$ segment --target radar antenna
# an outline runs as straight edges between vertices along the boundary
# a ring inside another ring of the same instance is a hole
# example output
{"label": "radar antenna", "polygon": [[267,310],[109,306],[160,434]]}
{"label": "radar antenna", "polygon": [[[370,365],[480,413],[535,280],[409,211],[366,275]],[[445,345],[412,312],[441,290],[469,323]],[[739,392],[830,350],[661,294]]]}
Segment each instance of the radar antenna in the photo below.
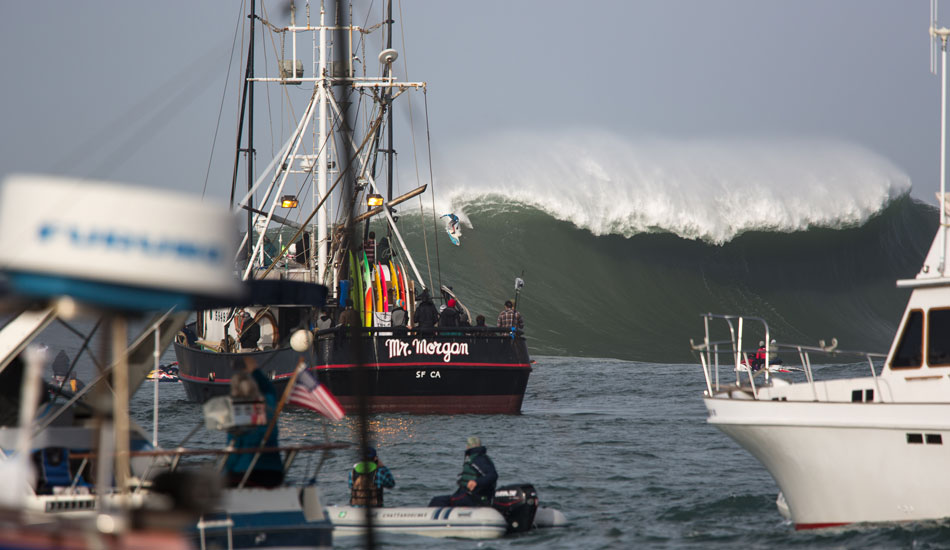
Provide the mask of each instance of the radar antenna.
{"label": "radar antenna", "polygon": [[940,61],[941,97],[940,126],[941,130],[940,153],[940,191],[939,195],[940,211],[940,256],[938,271],[941,277],[946,275],[947,218],[946,195],[946,96],[947,89],[946,72],[947,39],[950,34],[950,29],[937,26],[937,0],[931,0],[931,23],[929,31],[931,38],[931,71],[936,73],[936,57],[937,39],[940,39]]}

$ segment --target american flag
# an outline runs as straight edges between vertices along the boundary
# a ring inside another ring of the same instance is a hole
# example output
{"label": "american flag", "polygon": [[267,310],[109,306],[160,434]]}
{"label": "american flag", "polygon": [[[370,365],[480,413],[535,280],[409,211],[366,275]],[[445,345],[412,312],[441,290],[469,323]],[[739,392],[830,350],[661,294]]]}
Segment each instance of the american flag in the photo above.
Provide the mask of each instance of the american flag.
{"label": "american flag", "polygon": [[344,418],[345,412],[333,394],[306,371],[302,371],[299,375],[290,395],[289,403],[313,410],[333,420],[340,420]]}

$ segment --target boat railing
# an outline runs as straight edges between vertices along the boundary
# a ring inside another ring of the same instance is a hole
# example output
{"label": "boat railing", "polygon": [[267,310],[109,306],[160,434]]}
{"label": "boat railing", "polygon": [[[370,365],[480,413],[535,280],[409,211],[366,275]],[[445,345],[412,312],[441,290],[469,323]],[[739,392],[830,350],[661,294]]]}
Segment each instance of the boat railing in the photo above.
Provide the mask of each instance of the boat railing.
{"label": "boat railing", "polygon": [[[462,326],[458,327],[409,328],[405,327],[357,327],[361,335],[378,336],[406,335],[413,336],[461,336],[507,338],[524,337],[524,331],[516,328],[477,326]],[[350,327],[341,325],[332,328],[319,330],[314,333],[316,337],[336,335],[345,336],[349,334]]]}
{"label": "boat railing", "polygon": [[[777,343],[771,337],[771,332],[767,321],[762,317],[704,313],[704,339],[699,345],[690,339],[692,350],[698,352],[706,383],[706,395],[710,397],[728,387],[743,387],[743,373],[747,378],[749,391],[754,399],[758,399],[758,385],[770,385],[771,372],[781,363],[774,363],[779,350],[794,351],[799,355],[800,367],[791,367],[781,364],[784,370],[801,370],[811,388],[814,400],[819,400],[810,354],[814,352],[831,355],[846,355],[863,357],[868,363],[875,386],[876,399],[880,399],[882,395],[874,360],[886,358],[885,354],[871,352],[839,350],[837,339],[832,338],[830,345],[821,339],[818,346]],[[743,340],[749,323],[753,323],[755,334],[763,337],[764,347],[744,347]],[[720,379],[720,367],[730,366],[735,375],[735,382],[722,383]],[[714,339],[711,334],[723,334],[723,324],[729,336],[723,339]],[[758,353],[764,354],[760,363],[756,363]],[[758,376],[763,376],[763,381],[757,384]],[[726,357],[727,361],[721,361],[720,357]]]}

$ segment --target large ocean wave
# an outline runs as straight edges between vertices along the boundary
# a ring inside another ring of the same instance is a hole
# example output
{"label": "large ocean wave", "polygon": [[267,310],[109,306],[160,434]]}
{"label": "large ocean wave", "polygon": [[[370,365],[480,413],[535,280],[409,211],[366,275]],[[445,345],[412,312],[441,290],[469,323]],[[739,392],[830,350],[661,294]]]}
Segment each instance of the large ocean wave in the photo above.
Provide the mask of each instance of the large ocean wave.
{"label": "large ocean wave", "polygon": [[[779,342],[813,344],[836,336],[842,348],[886,352],[909,293],[894,286],[897,279],[916,276],[938,224],[936,209],[902,195],[862,224],[839,228],[814,228],[796,232],[748,231],[721,245],[664,233],[643,233],[627,237],[613,234],[597,235],[534,207],[519,205],[506,198],[468,203],[466,210],[472,226],[465,228],[460,247],[452,246],[438,222],[405,213],[399,224],[427,285],[451,285],[474,315],[482,314],[492,323],[505,300],[515,297],[513,282],[517,275],[527,282],[517,301],[526,318],[530,350],[538,354],[616,358],[664,363],[690,361],[689,338],[702,338],[701,312],[736,313],[766,317]],[[379,224],[376,235],[386,232]]]}
{"label": "large ocean wave", "polygon": [[458,213],[466,225],[474,227],[469,210],[486,199],[534,208],[597,235],[618,235],[627,237],[644,233],[666,233],[716,244],[724,244],[749,231],[794,232],[816,227],[841,228],[861,225],[910,189],[910,178],[890,161],[860,146],[830,139],[628,139],[601,132],[578,131],[565,134],[514,132],[477,139],[446,152],[436,166],[437,188],[442,201],[435,208]]}

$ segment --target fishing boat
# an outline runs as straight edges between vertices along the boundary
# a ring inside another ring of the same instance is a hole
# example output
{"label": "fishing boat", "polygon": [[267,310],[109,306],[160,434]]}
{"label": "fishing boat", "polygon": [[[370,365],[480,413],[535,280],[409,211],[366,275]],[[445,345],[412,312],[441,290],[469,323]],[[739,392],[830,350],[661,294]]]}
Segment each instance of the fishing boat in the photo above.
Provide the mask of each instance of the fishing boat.
{"label": "fishing boat", "polygon": [[[196,319],[174,342],[180,378],[189,399],[198,402],[226,393],[234,366],[249,356],[266,370],[279,388],[285,384],[302,354],[291,349],[288,336],[299,326],[314,329],[313,346],[304,353],[319,381],[327,386],[345,408],[354,410],[361,385],[369,398],[370,412],[519,414],[532,367],[523,330],[509,327],[422,327],[411,320],[425,297],[448,304],[452,299],[461,317],[474,321],[461,289],[426,283],[400,231],[394,207],[426,191],[427,184],[394,196],[393,178],[394,148],[392,119],[395,98],[426,88],[426,82],[403,82],[395,76],[391,5],[384,25],[364,27],[340,22],[347,16],[331,16],[307,3],[305,23],[297,24],[298,12],[292,3],[288,26],[264,20],[263,29],[282,45],[282,57],[267,65],[279,71],[273,76],[254,76],[254,15],[249,26],[251,35],[244,78],[245,102],[240,127],[247,141],[238,151],[253,151],[254,83],[280,86],[282,98],[300,92],[303,101],[289,104],[288,111],[302,113],[292,133],[260,176],[254,179],[253,154],[246,154],[248,192],[233,207],[247,214],[247,230],[237,258],[243,280],[291,280],[323,284],[332,291],[330,302],[321,311],[277,296],[245,308],[205,309],[196,312]],[[339,184],[347,168],[356,174],[356,191],[346,193]],[[385,45],[378,54],[367,54],[371,36],[385,31]],[[307,189],[312,198],[309,214],[297,210]],[[393,312],[404,312],[409,322],[393,327]],[[386,188],[377,179],[377,166],[387,165]],[[369,238],[377,231],[382,235],[378,242]],[[237,177],[237,156],[231,196]],[[350,302],[354,313],[343,313]]]}
{"label": "fishing boat", "polygon": [[[930,32],[941,47],[942,64],[940,225],[922,267],[913,279],[896,281],[899,288],[909,289],[911,294],[887,354],[862,354],[853,369],[862,367],[867,375],[817,381],[811,354],[835,353],[834,363],[846,361],[836,341],[812,346],[773,345],[769,323],[758,317],[704,314],[705,337],[692,347],[699,354],[705,377],[704,401],[709,413],[708,422],[723,431],[759,460],[774,478],[781,492],[776,503],[798,530],[860,523],[935,520],[950,517],[950,501],[945,497],[950,487],[950,340],[950,276],[947,263],[950,255],[945,194],[946,48],[950,29],[937,27],[933,17]],[[773,355],[776,350],[799,358],[802,379],[776,372]],[[749,339],[765,344],[764,363],[759,369],[745,363]]]}

